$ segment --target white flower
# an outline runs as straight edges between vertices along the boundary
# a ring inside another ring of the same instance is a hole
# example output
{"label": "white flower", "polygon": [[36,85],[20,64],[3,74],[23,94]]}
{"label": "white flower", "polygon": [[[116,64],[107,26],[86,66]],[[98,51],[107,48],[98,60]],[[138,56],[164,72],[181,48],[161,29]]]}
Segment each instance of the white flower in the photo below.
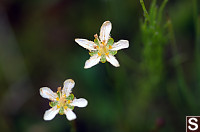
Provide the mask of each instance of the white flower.
{"label": "white flower", "polygon": [[54,93],[50,88],[46,87],[44,87],[40,88],[40,95],[44,98],[46,98],[52,101],[49,104],[52,108],[46,111],[44,115],[44,120],[52,120],[58,113],[61,115],[65,114],[68,120],[72,120],[76,119],[76,115],[75,114],[72,110],[74,109],[74,106],[81,107],[86,107],[88,103],[86,99],[82,98],[76,99],[73,94],[71,94],[73,86],[74,88],[75,83],[72,79],[69,79],[64,82],[64,86],[62,90],[61,91],[61,87],[59,87],[57,93]]}
{"label": "white flower", "polygon": [[119,63],[115,57],[113,56],[118,53],[116,52],[121,49],[128,48],[129,46],[129,41],[127,40],[121,40],[117,42],[114,43],[114,40],[110,37],[110,33],[112,26],[110,21],[105,21],[102,25],[100,30],[100,34],[99,39],[97,34],[94,35],[94,38],[95,36],[94,42],[86,39],[75,39],[76,42],[81,46],[89,50],[90,52],[89,54],[91,55],[90,59],[86,61],[84,69],[85,68],[90,68],[95,65],[99,63],[100,60],[103,63],[107,62],[106,61],[110,62],[113,66],[118,67],[119,67]]}

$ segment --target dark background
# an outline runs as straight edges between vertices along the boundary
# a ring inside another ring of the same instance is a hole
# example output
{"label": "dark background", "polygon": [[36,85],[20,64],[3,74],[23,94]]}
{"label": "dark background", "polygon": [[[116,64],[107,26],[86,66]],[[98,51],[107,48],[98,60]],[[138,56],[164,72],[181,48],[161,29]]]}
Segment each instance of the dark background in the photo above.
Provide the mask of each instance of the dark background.
{"label": "dark background", "polygon": [[[160,22],[150,13],[159,8],[163,0],[158,0],[154,8],[149,13],[152,17],[146,29],[145,26],[142,7],[139,0],[1,0],[0,3],[0,107],[0,132],[60,132],[64,131],[79,132],[178,132],[185,131],[185,121],[186,115],[200,115],[200,67],[199,63],[200,59],[200,33],[199,0],[169,0],[161,15],[162,17]],[[129,40],[130,48],[119,51],[116,56],[120,64],[120,68],[116,68],[107,62],[105,65],[101,63],[89,69],[84,69],[85,62],[89,57],[88,51],[78,45],[74,40],[76,38],[85,38],[90,40],[94,39],[93,35],[99,33],[101,25],[106,20],[112,21],[112,27],[111,36],[116,41],[123,39]],[[78,98],[83,97],[87,99],[89,103],[86,108],[75,108],[74,111],[78,118],[74,121],[68,121],[65,116],[57,115],[53,120],[48,122],[43,120],[43,115],[46,110],[50,108],[48,100],[43,98],[39,95],[39,88],[45,86],[50,87],[54,92],[64,81],[69,78],[73,79],[76,84],[73,90],[74,95]],[[148,11],[153,0],[144,0],[147,9]]]}

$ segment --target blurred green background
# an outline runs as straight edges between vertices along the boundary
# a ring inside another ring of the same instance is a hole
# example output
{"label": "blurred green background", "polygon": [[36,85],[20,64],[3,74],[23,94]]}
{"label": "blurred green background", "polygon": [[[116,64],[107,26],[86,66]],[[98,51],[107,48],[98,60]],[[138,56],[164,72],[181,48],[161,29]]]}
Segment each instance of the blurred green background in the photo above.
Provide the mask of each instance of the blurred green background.
{"label": "blurred green background", "polygon": [[[200,22],[200,2],[197,0],[160,0],[146,0],[144,1],[148,14],[144,12],[139,0],[1,0],[0,3],[0,108],[0,132],[62,132],[66,131],[75,132],[181,132],[185,131],[185,121],[186,115],[200,115]],[[84,69],[84,63],[89,57],[88,51],[78,45],[74,40],[76,38],[85,38],[90,40],[94,39],[93,35],[99,33],[101,25],[106,20],[112,21],[112,27],[111,36],[116,41],[123,39],[129,40],[130,48],[119,51],[116,56],[121,66],[117,69],[107,62],[105,65],[101,63],[89,69]],[[62,86],[64,81],[69,78],[73,79],[76,84],[73,90],[74,95],[78,98],[83,97],[89,101],[87,108],[75,108],[74,111],[77,115],[77,119],[71,122],[67,120],[65,116],[57,115],[53,120],[48,122],[43,120],[43,115],[46,110],[50,108],[48,100],[43,98],[39,95],[39,88],[45,86],[49,87],[55,92],[58,86]]]}

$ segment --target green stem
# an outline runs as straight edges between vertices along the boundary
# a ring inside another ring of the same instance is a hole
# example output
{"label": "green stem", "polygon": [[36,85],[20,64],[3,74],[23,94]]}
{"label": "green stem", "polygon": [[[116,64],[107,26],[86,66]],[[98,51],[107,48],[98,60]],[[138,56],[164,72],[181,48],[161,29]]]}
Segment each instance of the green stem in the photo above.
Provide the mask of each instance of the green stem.
{"label": "green stem", "polygon": [[[183,71],[181,65],[180,66],[178,62],[177,64],[177,60],[176,63],[174,63],[176,71],[176,73],[179,85],[180,85],[180,89],[189,106],[193,111],[195,110],[194,105],[195,107],[195,100],[190,90],[189,90],[187,85],[185,81]],[[178,52],[176,41],[174,33],[173,26],[170,19],[169,21],[168,19],[168,28],[171,42],[172,46],[172,51],[174,56],[176,56]]]}
{"label": "green stem", "polygon": [[161,23],[163,12],[165,6],[168,1],[169,0],[164,0],[159,9],[158,20],[159,23]]}
{"label": "green stem", "polygon": [[[114,92],[115,96],[116,100],[115,98],[117,105],[118,109],[121,113],[122,104],[121,101],[122,100],[121,97],[121,91],[120,93],[121,90],[119,86],[118,86],[116,82],[113,86],[114,88]],[[105,62],[107,63],[105,64],[107,73],[110,78],[109,77],[111,83],[112,81],[112,79],[117,82],[121,81],[118,79],[120,78],[115,77],[115,74],[116,75],[116,77],[119,73],[118,71],[117,75],[115,73],[115,71],[114,70],[110,68],[110,66],[109,62]]]}
{"label": "green stem", "polygon": [[71,122],[71,127],[70,132],[77,132],[76,127],[76,122],[74,121]]}
{"label": "green stem", "polygon": [[143,0],[140,0],[141,5],[144,12],[145,21],[148,21],[149,20],[149,16],[147,11]]}
{"label": "green stem", "polygon": [[197,5],[197,3],[198,5],[197,0],[193,0],[193,17],[194,21],[195,35],[195,55],[197,67],[196,66],[197,70],[197,86],[199,89],[200,85],[200,80],[199,82],[200,78],[200,18],[198,18],[198,14]]}
{"label": "green stem", "polygon": [[197,23],[198,14],[197,5],[197,3],[198,5],[197,0],[193,0],[193,17],[195,24],[195,29],[197,25],[197,24],[196,21]]}

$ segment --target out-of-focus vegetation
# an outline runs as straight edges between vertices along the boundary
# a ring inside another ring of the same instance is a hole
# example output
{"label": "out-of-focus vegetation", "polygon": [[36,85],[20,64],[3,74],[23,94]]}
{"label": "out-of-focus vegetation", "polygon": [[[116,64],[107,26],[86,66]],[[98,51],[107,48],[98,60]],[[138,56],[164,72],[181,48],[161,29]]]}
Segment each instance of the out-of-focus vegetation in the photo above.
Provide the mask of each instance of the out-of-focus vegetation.
{"label": "out-of-focus vegetation", "polygon": [[[185,131],[185,119],[186,115],[200,115],[200,105],[199,101],[200,93],[200,6],[199,0],[97,0],[22,0],[2,0],[0,3],[0,90],[0,131],[5,132],[60,132],[64,131],[79,132],[171,132],[178,132]],[[83,69],[85,61],[89,58],[88,51],[78,45],[74,40],[76,38],[86,38],[93,40],[93,35],[99,32],[101,24],[107,20],[112,22],[112,27],[111,35],[114,40],[124,39],[129,40],[130,48],[118,52],[116,56],[120,63],[120,68],[115,68],[110,63],[103,64],[99,64],[87,70]],[[65,116],[58,115],[51,121],[47,122],[43,120],[44,111],[50,108],[47,100],[42,98],[39,94],[39,87],[47,86],[56,91],[57,87],[62,86],[63,81],[71,77],[76,83],[73,92],[77,98],[82,97],[86,98],[89,102],[88,107],[80,109],[76,108],[74,110],[77,116],[76,120],[71,122],[67,120]]]}

